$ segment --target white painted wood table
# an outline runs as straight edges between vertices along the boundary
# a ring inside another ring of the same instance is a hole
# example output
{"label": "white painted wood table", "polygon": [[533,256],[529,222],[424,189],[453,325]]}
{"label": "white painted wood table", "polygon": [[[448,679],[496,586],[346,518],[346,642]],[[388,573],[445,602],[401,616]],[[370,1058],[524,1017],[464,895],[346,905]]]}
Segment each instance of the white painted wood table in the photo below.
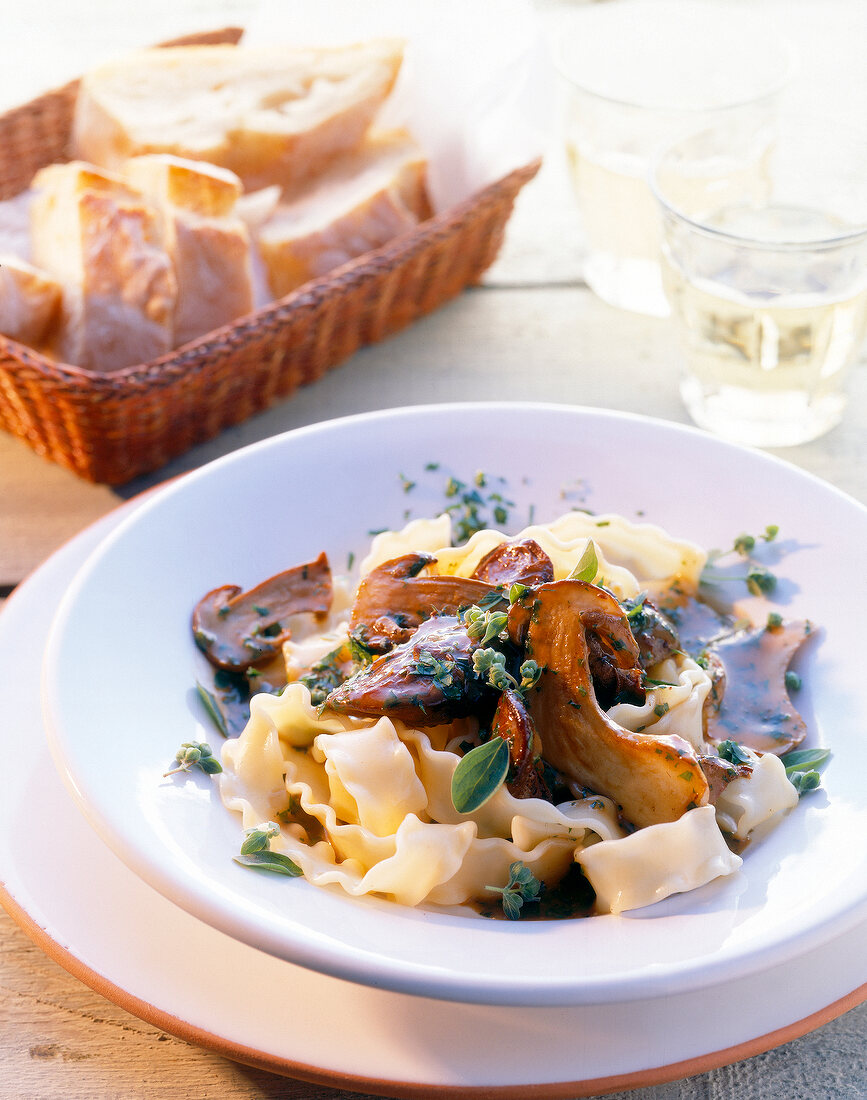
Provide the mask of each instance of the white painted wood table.
{"label": "white painted wood table", "polygon": [[[140,491],[255,440],[302,425],[360,411],[449,400],[527,399],[613,408],[687,423],[677,392],[678,355],[669,323],[619,312],[598,301],[581,281],[579,232],[561,164],[555,154],[521,199],[504,252],[484,282],[406,332],[360,353],[310,388],[154,473],[118,490],[87,483],[36,456],[20,441],[0,434],[0,597],[4,597],[59,546],[90,523]],[[86,987],[51,960],[0,909],[0,1099],[125,1097],[319,1098],[355,1095],[285,1079],[239,1065],[145,1024]],[[867,1005],[861,1005],[809,1035],[743,1062],[696,1077],[629,1093],[636,1100],[763,1100],[767,1098],[850,1100],[867,1097]],[[780,454],[867,504],[867,363],[855,369],[846,422],[822,439]],[[242,17],[248,4],[180,4],[181,22],[164,19],[169,33],[212,23],[213,13]],[[32,20],[48,22],[52,5],[37,5]],[[138,42],[160,37],[142,24]],[[138,27],[126,30],[131,43]]]}

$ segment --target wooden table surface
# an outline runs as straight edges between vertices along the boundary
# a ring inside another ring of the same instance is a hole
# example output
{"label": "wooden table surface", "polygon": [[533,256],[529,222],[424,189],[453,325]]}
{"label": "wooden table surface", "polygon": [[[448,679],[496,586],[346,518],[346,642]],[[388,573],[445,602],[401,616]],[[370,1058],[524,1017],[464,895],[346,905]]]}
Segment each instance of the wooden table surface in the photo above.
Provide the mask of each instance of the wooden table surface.
{"label": "wooden table surface", "polygon": [[[156,473],[118,489],[89,484],[38,457],[17,439],[0,434],[0,600],[67,539],[138,492],[248,443],[294,427],[360,411],[449,400],[528,399],[620,409],[684,423],[689,421],[677,394],[678,353],[669,323],[614,310],[593,297],[581,280],[580,231],[560,158],[553,151],[542,173],[521,197],[503,253],[483,283],[404,333],[367,350],[296,396],[191,452]],[[0,910],[0,1098],[123,1097],[324,1098],[356,1095],[293,1081],[244,1067],[166,1034],[101,998],[43,954],[7,914]],[[867,1095],[866,1004],[808,1035],[747,1061],[686,1080],[628,1093],[636,1100],[670,1100],[788,1098],[862,1099]],[[777,453],[867,504],[867,363],[862,361],[852,373],[850,405],[844,423],[819,441]]]}

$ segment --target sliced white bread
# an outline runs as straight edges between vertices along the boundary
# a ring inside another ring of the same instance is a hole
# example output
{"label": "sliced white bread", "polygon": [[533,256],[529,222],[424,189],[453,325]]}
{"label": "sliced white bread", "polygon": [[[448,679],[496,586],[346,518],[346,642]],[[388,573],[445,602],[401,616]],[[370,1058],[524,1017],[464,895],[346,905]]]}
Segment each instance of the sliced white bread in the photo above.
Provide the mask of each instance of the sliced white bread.
{"label": "sliced white bread", "polygon": [[35,194],[31,208],[32,260],[46,270],[63,285],[61,321],[54,352],[62,361],[100,371],[109,371],[155,358],[171,350],[177,285],[171,262],[163,246],[159,215],[120,177],[78,162],[44,168],[33,179]]}
{"label": "sliced white bread", "polygon": [[29,261],[31,257],[30,226],[30,207],[34,193],[28,189],[9,199],[0,201],[0,253]]}
{"label": "sliced white bread", "polygon": [[33,348],[42,348],[58,315],[61,298],[61,286],[54,278],[19,258],[7,255],[0,255],[0,332]]}
{"label": "sliced white bread", "polygon": [[177,298],[174,317],[174,345],[180,345],[231,322],[254,309],[250,235],[246,224],[234,211],[242,190],[240,179],[234,173],[218,167],[165,154],[148,154],[130,159],[124,167],[124,175],[162,214],[163,244],[173,263],[177,280]]}
{"label": "sliced white bread", "polygon": [[165,154],[152,154],[134,157],[123,165],[123,175],[132,187],[152,200],[160,207],[180,209],[199,215],[219,217],[232,215],[243,190],[241,182],[236,174],[218,166]]}
{"label": "sliced white bread", "polygon": [[269,220],[258,230],[257,241],[273,295],[277,298],[406,232],[430,213],[425,184],[426,160],[413,139],[402,130],[370,136],[358,150],[341,158],[307,190],[291,191]]}
{"label": "sliced white bread", "polygon": [[403,42],[383,39],[351,46],[318,49],[279,47],[246,48],[226,45],[176,47],[141,51],[101,66],[86,75],[80,86],[73,132],[74,155],[113,169],[132,156],[150,152],[165,152],[226,167],[240,176],[247,191],[277,183],[282,186],[315,176],[336,156],[358,144],[392,88],[402,60]]}

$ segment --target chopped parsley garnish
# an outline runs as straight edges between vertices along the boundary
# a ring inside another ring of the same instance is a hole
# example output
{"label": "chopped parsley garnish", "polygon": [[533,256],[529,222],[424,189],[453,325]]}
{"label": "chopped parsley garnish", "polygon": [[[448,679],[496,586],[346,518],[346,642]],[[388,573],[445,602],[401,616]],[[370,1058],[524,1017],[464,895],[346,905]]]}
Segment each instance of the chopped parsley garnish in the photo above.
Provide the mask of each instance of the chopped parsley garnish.
{"label": "chopped parsley garnish", "polygon": [[348,643],[350,656],[356,664],[364,666],[369,665],[373,661],[375,654],[373,650],[363,641],[358,632],[350,632]]}
{"label": "chopped parsley garnish", "polygon": [[719,757],[724,760],[735,765],[748,764],[753,763],[749,755],[740,744],[732,740],[727,740],[720,743],[717,748]]}
{"label": "chopped parsley garnish", "polygon": [[[490,525],[488,510],[495,523],[504,526],[508,521],[510,508],[514,506],[514,502],[507,499],[499,491],[483,492],[479,490],[487,490],[490,482],[490,476],[479,470],[474,476],[472,486],[453,476],[449,478],[445,488],[445,498],[455,501],[444,509],[453,517],[455,541],[459,544],[465,542],[474,534]],[[497,478],[501,482],[505,482],[504,478]]]}
{"label": "chopped parsley garnish", "polygon": [[339,662],[340,650],[338,649],[328,654],[311,666],[309,672],[299,677],[299,681],[307,687],[310,693],[311,701],[314,706],[320,706],[324,703],[331,691],[338,687],[347,679],[348,675],[341,666]]}
{"label": "chopped parsley garnish", "polygon": [[462,677],[456,677],[457,664],[453,656],[447,652],[438,657],[429,652],[423,651],[418,654],[417,660],[411,670],[417,674],[430,677],[439,688],[446,699],[460,699],[464,690]]}

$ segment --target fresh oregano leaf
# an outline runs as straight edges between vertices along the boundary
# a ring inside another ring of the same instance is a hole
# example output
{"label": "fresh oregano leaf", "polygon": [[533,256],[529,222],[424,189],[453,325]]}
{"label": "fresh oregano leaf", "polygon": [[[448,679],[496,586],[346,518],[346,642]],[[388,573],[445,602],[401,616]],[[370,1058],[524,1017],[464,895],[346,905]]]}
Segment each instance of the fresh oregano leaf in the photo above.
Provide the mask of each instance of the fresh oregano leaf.
{"label": "fresh oregano leaf", "polygon": [[268,849],[247,854],[243,854],[233,857],[235,862],[240,865],[284,875],[291,877],[303,877],[303,871],[294,861],[281,853],[273,852]]}
{"label": "fresh oregano leaf", "polygon": [[482,609],[480,605],[474,605],[467,610],[463,616],[469,637],[484,647],[495,638],[506,628],[508,617],[507,612]]}
{"label": "fresh oregano leaf", "polygon": [[786,774],[800,796],[818,788],[821,783],[821,776],[818,769],[824,766],[831,757],[830,749],[804,749],[791,751],[780,758],[786,769]]}
{"label": "fresh oregano leaf", "polygon": [[821,777],[819,772],[815,770],[809,771],[799,771],[789,774],[790,781],[800,796],[819,787],[821,782]]}
{"label": "fresh oregano leaf", "polygon": [[772,592],[776,586],[777,581],[776,576],[763,566],[759,565],[754,565],[747,574],[746,581],[747,587],[751,594],[758,596]]}
{"label": "fresh oregano leaf", "polygon": [[225,737],[229,736],[228,728],[224,717],[220,709],[214,694],[204,687],[201,683],[197,682],[196,686],[198,694],[208,714],[218,731]]}
{"label": "fresh oregano leaf", "polygon": [[590,539],[581,557],[572,571],[569,575],[569,579],[574,579],[589,583],[593,582],[598,572],[598,559],[595,544],[592,539]]}
{"label": "fresh oregano leaf", "polygon": [[791,775],[798,771],[813,770],[823,765],[829,760],[831,755],[829,749],[814,749],[794,750],[785,754],[780,758],[786,768],[787,774]]}
{"label": "fresh oregano leaf", "polygon": [[519,687],[519,691],[524,692],[535,686],[538,682],[541,676],[543,669],[533,659],[528,659],[522,663],[519,670],[522,678]]}
{"label": "fresh oregano leaf", "polygon": [[249,855],[269,848],[271,840],[280,834],[280,828],[276,822],[269,821],[245,830],[245,839],[240,849],[242,855]]}
{"label": "fresh oregano leaf", "polygon": [[451,786],[451,794],[454,807],[459,813],[472,813],[484,804],[504,782],[509,768],[509,750],[507,742],[503,738],[494,737],[485,743],[470,750],[460,761],[453,774]]}
{"label": "fresh oregano leaf", "polygon": [[519,582],[515,582],[510,585],[508,592],[508,601],[510,606],[522,599],[531,589],[526,585]]}

